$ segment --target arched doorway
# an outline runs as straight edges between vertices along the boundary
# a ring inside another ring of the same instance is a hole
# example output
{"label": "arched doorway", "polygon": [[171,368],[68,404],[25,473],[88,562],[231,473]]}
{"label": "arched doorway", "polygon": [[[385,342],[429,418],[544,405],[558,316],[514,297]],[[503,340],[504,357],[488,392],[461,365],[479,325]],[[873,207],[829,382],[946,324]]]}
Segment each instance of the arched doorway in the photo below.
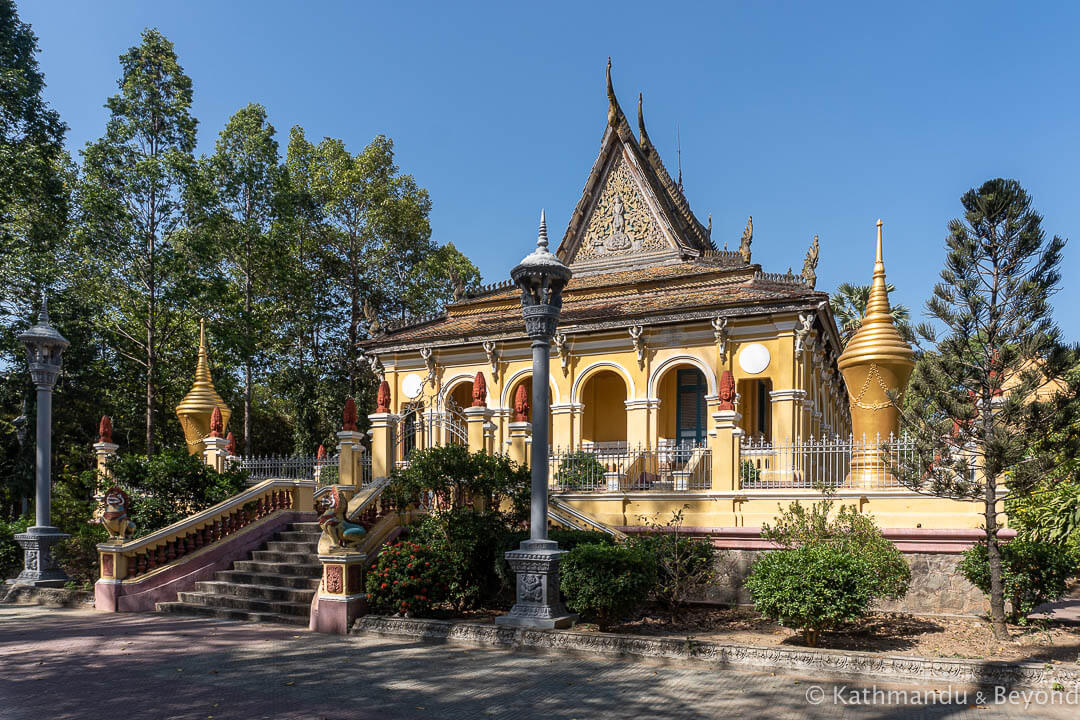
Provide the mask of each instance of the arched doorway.
{"label": "arched doorway", "polygon": [[691,364],[680,364],[668,369],[660,380],[658,393],[660,401],[658,420],[658,447],[700,447],[706,444],[708,430],[706,396],[708,392],[707,380],[701,370]]}
{"label": "arched doorway", "polygon": [[583,449],[610,450],[625,450],[627,441],[627,416],[625,403],[627,399],[627,388],[623,376],[612,370],[601,370],[588,377],[580,392],[580,400],[584,407],[581,424],[581,444]]}
{"label": "arched doorway", "polygon": [[[514,405],[519,387],[524,386],[527,395],[529,406],[529,410],[526,418],[528,422],[533,423],[533,400],[532,375],[524,375],[513,384],[507,397],[507,404],[510,409],[510,423],[515,421]],[[549,411],[548,418],[548,433],[549,445],[555,442],[553,435],[553,424]],[[548,399],[549,409],[553,401],[551,390],[549,386]]]}

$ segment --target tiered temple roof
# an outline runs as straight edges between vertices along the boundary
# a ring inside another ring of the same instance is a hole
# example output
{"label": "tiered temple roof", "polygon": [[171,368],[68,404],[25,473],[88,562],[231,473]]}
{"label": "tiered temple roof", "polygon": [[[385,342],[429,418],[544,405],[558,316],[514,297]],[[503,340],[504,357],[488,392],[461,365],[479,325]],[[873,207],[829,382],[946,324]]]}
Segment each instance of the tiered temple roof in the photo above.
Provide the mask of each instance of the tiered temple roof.
{"label": "tiered temple roof", "polygon": [[[759,265],[751,263],[752,226],[748,224],[739,251],[718,250],[711,238],[711,230],[695,217],[682,191],[667,172],[645,129],[640,96],[638,107],[639,137],[635,137],[613,91],[609,62],[607,73],[608,119],[599,154],[556,254],[575,272],[564,292],[560,331],[568,334],[630,326],[802,310],[819,304],[828,297],[800,275],[763,273]],[[381,334],[361,344],[368,349],[380,351],[404,350],[431,345],[451,345],[522,336],[520,293],[509,281],[486,286],[449,305],[444,313],[432,318],[386,327]]]}

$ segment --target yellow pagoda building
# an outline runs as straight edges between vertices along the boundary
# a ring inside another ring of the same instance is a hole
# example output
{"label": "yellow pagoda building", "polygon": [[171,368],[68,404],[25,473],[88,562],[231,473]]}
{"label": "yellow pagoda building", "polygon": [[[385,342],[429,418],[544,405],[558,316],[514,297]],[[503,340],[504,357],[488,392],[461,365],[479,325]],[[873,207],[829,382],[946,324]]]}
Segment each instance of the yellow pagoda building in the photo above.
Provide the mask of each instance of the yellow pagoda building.
{"label": "yellow pagoda building", "polygon": [[[613,91],[608,65],[608,116],[600,150],[556,254],[572,271],[551,353],[549,418],[534,418],[530,410],[532,354],[524,329],[519,291],[507,280],[462,295],[438,317],[380,328],[362,347],[382,383],[371,425],[372,476],[383,478],[420,448],[454,442],[527,461],[532,423],[547,422],[551,441],[550,482],[553,511],[576,521],[633,533],[683,507],[690,529],[737,553],[764,549],[758,528],[778,515],[778,505],[821,498],[821,487],[830,486],[837,500],[870,513],[905,552],[921,555],[925,574],[954,577],[955,553],[979,535],[979,509],[972,504],[923,496],[902,486],[883,464],[866,460],[866,442],[878,447],[889,437],[853,438],[852,407],[867,416],[869,404],[851,394],[837,364],[844,350],[825,292],[815,289],[818,243],[815,236],[800,274],[767,272],[752,259],[753,225],[749,220],[735,250],[717,246],[710,225],[698,220],[649,139],[639,97],[636,137]],[[879,325],[889,300],[875,296],[874,329],[859,340],[857,358],[849,353],[845,375],[872,380],[871,394],[902,390],[910,369],[910,348],[889,347],[890,364],[874,365],[873,338],[895,339]],[[948,612],[982,604],[981,594],[968,587],[969,599],[941,605]],[[872,246],[868,235],[866,262],[851,271],[861,277],[870,269]],[[878,430],[896,425],[894,413],[870,424]],[[873,279],[884,286],[884,261],[879,253]],[[895,438],[889,446],[903,453],[904,443]],[[864,460],[853,473],[852,456]]]}

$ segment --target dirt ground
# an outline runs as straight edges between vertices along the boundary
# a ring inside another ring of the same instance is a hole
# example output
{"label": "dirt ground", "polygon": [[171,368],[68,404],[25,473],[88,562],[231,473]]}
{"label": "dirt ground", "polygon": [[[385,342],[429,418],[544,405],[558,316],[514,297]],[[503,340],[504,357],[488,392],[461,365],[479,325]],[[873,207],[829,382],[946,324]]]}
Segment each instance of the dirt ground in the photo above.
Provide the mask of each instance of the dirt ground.
{"label": "dirt ground", "polygon": [[[1011,640],[1002,642],[994,639],[987,622],[979,618],[957,617],[924,617],[895,613],[877,613],[845,626],[822,633],[818,648],[870,652],[931,658],[940,657],[1064,663],[1080,663],[1080,627],[1041,623],[1024,626],[1009,626]],[[802,634],[762,618],[752,608],[689,608],[678,621],[661,611],[647,611],[636,619],[613,628],[616,633],[686,637],[720,642],[764,646],[805,646]],[[579,631],[596,631],[596,626],[587,623],[576,626]]]}
{"label": "dirt ground", "polygon": [[[898,613],[874,613],[859,621],[822,633],[818,648],[934,658],[962,658],[1026,662],[1061,663],[1080,663],[1080,626],[1033,622],[1027,626],[1009,625],[1011,640],[1003,642],[994,639],[988,623],[980,618],[966,617],[917,616]],[[668,613],[656,608],[647,608],[637,618],[610,628],[613,633],[676,637],[746,645],[806,647],[801,633],[760,617],[752,608],[691,607],[676,621]],[[462,613],[445,610],[433,613],[437,619],[489,622],[506,610],[479,610]],[[582,632],[599,632],[595,623],[579,623],[573,629]]]}

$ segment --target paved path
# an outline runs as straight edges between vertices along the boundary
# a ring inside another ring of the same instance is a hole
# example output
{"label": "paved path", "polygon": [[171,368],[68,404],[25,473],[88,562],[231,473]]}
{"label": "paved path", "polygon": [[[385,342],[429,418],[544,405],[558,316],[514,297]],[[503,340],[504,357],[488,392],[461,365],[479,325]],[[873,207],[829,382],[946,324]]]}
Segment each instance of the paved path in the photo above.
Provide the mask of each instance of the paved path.
{"label": "paved path", "polygon": [[[123,720],[187,718],[209,720],[275,718],[318,720],[422,718],[525,718],[599,720],[607,718],[738,718],[873,718],[877,719],[1074,718],[1080,715],[1078,705],[1024,709],[1023,704],[973,706],[974,694],[961,703],[921,705],[907,703],[848,705],[834,703],[834,687],[846,687],[848,693],[870,686],[866,682],[834,683],[763,673],[711,669],[697,665],[679,666],[436,645],[368,637],[330,637],[284,627],[160,615],[98,614],[91,611],[0,605],[0,718],[7,720],[119,719]],[[880,691],[939,691],[943,686],[881,685]],[[815,707],[806,700],[820,688],[825,701]]]}

